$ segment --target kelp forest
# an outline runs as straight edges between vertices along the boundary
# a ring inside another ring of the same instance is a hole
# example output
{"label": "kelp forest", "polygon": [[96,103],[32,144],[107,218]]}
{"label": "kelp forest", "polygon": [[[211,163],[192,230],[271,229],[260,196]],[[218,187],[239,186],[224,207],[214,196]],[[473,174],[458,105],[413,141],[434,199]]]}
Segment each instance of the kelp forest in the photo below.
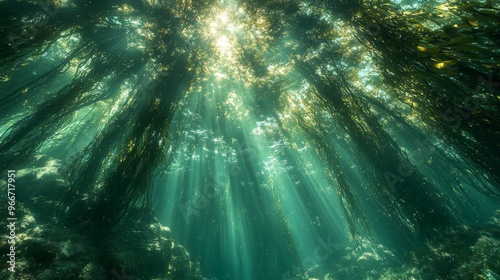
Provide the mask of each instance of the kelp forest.
{"label": "kelp forest", "polygon": [[406,279],[500,279],[500,2],[493,0],[310,0],[202,0],[0,0],[0,177],[2,216],[0,220],[1,279],[98,279],[263,280]]}

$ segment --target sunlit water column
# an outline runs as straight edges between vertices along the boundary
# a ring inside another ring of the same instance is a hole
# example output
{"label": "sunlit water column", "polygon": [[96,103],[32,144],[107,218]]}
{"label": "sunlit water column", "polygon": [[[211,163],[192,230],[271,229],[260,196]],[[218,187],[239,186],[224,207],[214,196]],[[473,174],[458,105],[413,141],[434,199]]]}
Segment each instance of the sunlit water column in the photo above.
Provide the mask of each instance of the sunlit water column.
{"label": "sunlit water column", "polygon": [[312,149],[293,149],[288,141],[300,143],[308,140],[301,134],[288,132],[289,137],[284,136],[274,117],[276,108],[264,108],[259,115],[255,115],[256,95],[265,93],[253,91],[249,84],[252,78],[237,61],[241,53],[237,40],[244,36],[258,38],[251,31],[259,28],[248,28],[245,12],[233,1],[225,1],[213,10],[204,22],[208,53],[206,59],[206,76],[198,81],[180,104],[174,117],[170,136],[171,146],[168,157],[171,163],[156,184],[157,212],[162,222],[171,227],[175,238],[187,246],[194,260],[199,260],[205,275],[225,279],[291,279],[293,275],[325,261],[335,253],[336,247],[348,241],[345,223],[341,218],[339,200],[331,183],[321,171],[321,163]]}

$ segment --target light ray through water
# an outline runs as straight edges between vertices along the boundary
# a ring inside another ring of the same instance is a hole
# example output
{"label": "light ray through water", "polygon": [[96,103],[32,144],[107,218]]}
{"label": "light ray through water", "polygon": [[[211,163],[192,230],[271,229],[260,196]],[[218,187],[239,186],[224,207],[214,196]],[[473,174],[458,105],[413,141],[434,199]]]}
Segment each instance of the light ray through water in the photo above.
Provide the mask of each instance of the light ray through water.
{"label": "light ray through water", "polygon": [[[2,55],[1,113],[7,121],[0,124],[0,164],[23,164],[22,175],[29,174],[29,161],[46,162],[44,168],[32,168],[37,180],[61,170],[68,178],[67,200],[62,202],[67,227],[101,241],[101,235],[114,240],[124,232],[134,234],[144,229],[139,212],[149,218],[151,202],[161,223],[171,228],[175,243],[187,246],[193,262],[199,262],[204,276],[220,279],[268,279],[339,278],[362,279],[377,269],[377,278],[389,267],[401,267],[403,256],[422,248],[435,250],[428,243],[445,238],[448,230],[466,230],[489,222],[497,207],[498,183],[493,152],[497,112],[492,111],[499,91],[480,88],[472,93],[477,73],[487,77],[493,86],[495,76],[484,71],[498,68],[498,56],[487,57],[481,52],[493,46],[497,18],[495,9],[479,3],[451,8],[455,13],[484,13],[480,20],[458,25],[448,25],[457,15],[432,6],[402,4],[401,12],[384,0],[374,7],[363,1],[168,1],[74,1],[61,3],[61,12],[40,35],[46,36],[22,48],[26,55]],[[472,30],[485,38],[467,46],[468,37],[461,36]],[[477,107],[456,107],[468,96]],[[177,260],[160,260],[170,270],[175,270]],[[12,11],[18,1],[0,1]],[[442,48],[419,46],[425,40]],[[69,21],[76,14],[86,20]],[[23,15],[18,11],[7,23]],[[449,129],[458,116],[461,123]],[[439,114],[451,109],[452,117]],[[34,9],[33,0],[24,6]]]}

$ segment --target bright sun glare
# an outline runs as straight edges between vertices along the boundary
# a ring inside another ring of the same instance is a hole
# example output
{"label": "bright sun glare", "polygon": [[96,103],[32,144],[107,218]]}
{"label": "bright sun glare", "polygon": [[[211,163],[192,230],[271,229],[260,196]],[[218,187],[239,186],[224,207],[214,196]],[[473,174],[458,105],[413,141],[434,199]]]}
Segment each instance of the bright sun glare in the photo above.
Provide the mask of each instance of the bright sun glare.
{"label": "bright sun glare", "polygon": [[237,41],[237,36],[241,35],[237,32],[242,28],[230,14],[226,9],[221,10],[219,9],[213,14],[216,15],[207,19],[208,23],[209,31],[204,34],[208,34],[208,38],[214,48],[220,59],[227,60],[232,60],[235,53],[235,48]]}

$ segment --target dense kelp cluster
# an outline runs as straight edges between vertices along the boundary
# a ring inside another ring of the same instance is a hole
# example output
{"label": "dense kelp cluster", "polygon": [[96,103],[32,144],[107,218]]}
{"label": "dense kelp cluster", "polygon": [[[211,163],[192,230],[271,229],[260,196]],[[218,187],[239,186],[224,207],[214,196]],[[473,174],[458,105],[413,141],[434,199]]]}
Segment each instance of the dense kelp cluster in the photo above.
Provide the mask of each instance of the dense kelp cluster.
{"label": "dense kelp cluster", "polygon": [[388,2],[360,11],[359,18],[353,20],[360,41],[365,42],[371,50],[372,55],[387,84],[391,85],[397,98],[415,108],[421,117],[422,121],[450,145],[455,146],[460,153],[471,160],[482,169],[487,170],[497,183],[499,178],[491,172],[498,168],[498,109],[498,67],[500,60],[498,50],[498,7],[492,6],[492,1],[480,2],[456,1],[423,10],[399,12],[391,10]]}
{"label": "dense kelp cluster", "polygon": [[[12,83],[10,91],[4,91],[2,107],[13,116],[25,92],[32,91],[44,83],[51,83],[71,68],[72,75],[61,88],[49,97],[39,95],[40,104],[28,115],[9,127],[2,140],[2,166],[13,165],[26,159],[45,142],[54,137],[73,115],[83,108],[93,106],[100,101],[116,98],[125,83],[130,83],[134,93],[124,102],[118,114],[114,115],[89,144],[74,156],[74,161],[68,165],[68,171],[74,183],[68,195],[69,199],[75,199],[75,193],[91,193],[96,190],[95,185],[87,182],[98,182],[104,185],[97,194],[106,203],[105,207],[95,206],[96,215],[110,213],[102,222],[114,225],[113,220],[120,220],[126,211],[127,206],[143,196],[146,192],[152,170],[158,163],[166,144],[166,132],[168,128],[169,117],[184,87],[190,83],[188,64],[189,55],[179,55],[166,61],[151,65],[159,56],[166,58],[179,53],[179,34],[169,26],[175,25],[176,16],[170,15],[170,22],[161,27],[149,26],[155,34],[154,38],[143,38],[145,45],[156,44],[157,48],[131,48],[127,32],[136,32],[122,22],[124,14],[133,18],[138,11],[126,5],[116,5],[104,2],[89,7],[89,3],[75,3],[66,7],[60,7],[55,3],[44,5],[33,3],[25,11],[16,4],[5,0],[6,12],[15,11],[3,17],[17,23],[11,30],[27,28],[19,20],[24,13],[50,7],[54,17],[47,19],[47,26],[39,27],[45,32],[60,32],[49,42],[44,34],[37,34],[32,38],[28,38],[19,46],[15,45],[15,34],[9,33],[10,46],[5,48],[5,65],[12,71],[19,71],[17,62],[8,62],[14,57],[20,60],[50,52],[60,40],[71,37],[78,41],[61,61],[55,64],[43,74],[24,84]],[[144,74],[146,67],[154,67],[154,71]],[[129,133],[124,133],[123,127],[134,127]],[[99,225],[95,228],[103,230],[110,228]],[[118,20],[117,12],[122,18]],[[51,21],[54,26],[48,26]],[[168,93],[163,90],[169,88]]]}
{"label": "dense kelp cluster", "polygon": [[[460,155],[489,173],[486,178],[493,178],[493,184],[476,182],[475,186],[483,192],[498,196],[498,179],[493,171],[498,163],[498,137],[497,133],[498,97],[497,79],[498,59],[495,34],[498,21],[498,9],[490,3],[452,3],[433,6],[428,4],[415,11],[406,11],[389,1],[371,1],[367,3],[349,2],[349,8],[334,10],[335,3],[313,5],[305,10],[301,3],[289,1],[284,6],[273,2],[267,2],[267,10],[261,11],[256,6],[255,11],[268,15],[274,27],[273,32],[283,37],[291,33],[301,40],[291,47],[283,49],[296,64],[296,68],[315,89],[324,103],[352,138],[369,162],[374,163],[372,182],[387,182],[370,186],[378,189],[376,197],[381,199],[380,208],[390,208],[397,200],[390,197],[400,195],[408,214],[401,219],[422,219],[422,230],[431,229],[429,222],[437,223],[436,227],[443,226],[451,219],[441,216],[454,210],[435,209],[427,203],[434,201],[439,205],[445,202],[424,196],[424,189],[431,189],[433,184],[414,172],[407,157],[380,125],[378,116],[369,111],[374,107],[389,115],[392,120],[406,126],[405,114],[397,111],[372,96],[369,92],[353,88],[349,75],[350,70],[340,63],[341,57],[347,57],[351,60],[364,60],[362,55],[352,53],[348,45],[337,44],[334,39],[345,35],[340,31],[332,30],[323,18],[330,10],[332,17],[341,19],[345,28],[365,47],[388,89],[388,94],[409,105],[413,114],[417,114],[425,127],[448,145],[454,146]],[[355,201],[345,179],[341,179],[339,186],[346,197],[352,197],[348,213],[355,213]],[[336,162],[332,158],[335,152],[330,148],[323,151],[329,163]],[[398,163],[410,164],[403,167],[406,171],[397,173],[395,167]],[[387,187],[402,182],[404,186],[393,192]],[[419,136],[418,142],[425,138],[420,131],[412,131]],[[474,22],[480,13],[481,24]],[[410,179],[403,178],[407,172],[412,174]],[[454,166],[466,173],[464,167]],[[337,166],[335,174],[342,174]],[[320,144],[325,150],[329,144]],[[413,220],[410,227],[419,223]],[[325,135],[316,138],[327,139]],[[428,150],[433,147],[419,147]],[[312,130],[317,135],[322,132]],[[418,217],[409,213],[419,213]]]}
{"label": "dense kelp cluster", "polygon": [[[360,244],[367,238],[380,241],[386,236],[400,236],[405,245],[389,244],[393,250],[424,243],[448,227],[481,222],[484,211],[478,208],[478,200],[498,201],[500,160],[499,36],[500,6],[494,1],[422,1],[418,2],[378,0],[366,1],[155,1],[151,0],[95,1],[0,1],[0,113],[1,119],[0,166],[4,169],[25,168],[36,155],[47,154],[64,162],[64,175],[71,182],[59,207],[64,223],[95,237],[112,236],[125,227],[142,225],[131,209],[151,209],[153,188],[176,162],[177,155],[191,149],[191,160],[205,155],[207,166],[190,167],[202,173],[231,172],[215,166],[218,160],[207,155],[207,142],[198,145],[182,142],[191,130],[201,135],[203,120],[215,129],[213,143],[222,142],[213,150],[224,155],[235,151],[234,162],[240,163],[241,176],[258,185],[276,185],[274,177],[262,178],[261,161],[269,148],[257,147],[256,156],[249,163],[242,154],[245,148],[232,148],[235,144],[253,145],[243,119],[265,119],[257,123],[273,123],[265,134],[267,143],[282,143],[278,158],[290,164],[289,176],[313,188],[320,175],[312,176],[297,148],[298,141],[313,149],[309,155],[325,176],[328,187],[336,196],[329,197],[331,205],[339,205],[351,239]],[[286,241],[276,246],[291,251],[298,244],[285,213],[286,207],[273,187],[272,195],[259,191],[260,200],[239,201],[248,209],[255,202],[255,219],[278,223]],[[331,220],[327,214],[314,214],[327,206],[315,205],[303,217]],[[183,200],[194,190],[184,187],[165,185]],[[317,232],[333,232],[337,225],[332,222],[318,226]],[[296,195],[300,197],[320,197],[313,191],[301,188]],[[269,218],[264,201],[268,200],[279,213]],[[246,180],[230,178],[228,183],[232,188]],[[252,198],[253,191],[244,190],[243,196]],[[229,190],[235,200],[239,192]],[[229,205],[228,199],[222,199],[221,205]]]}

